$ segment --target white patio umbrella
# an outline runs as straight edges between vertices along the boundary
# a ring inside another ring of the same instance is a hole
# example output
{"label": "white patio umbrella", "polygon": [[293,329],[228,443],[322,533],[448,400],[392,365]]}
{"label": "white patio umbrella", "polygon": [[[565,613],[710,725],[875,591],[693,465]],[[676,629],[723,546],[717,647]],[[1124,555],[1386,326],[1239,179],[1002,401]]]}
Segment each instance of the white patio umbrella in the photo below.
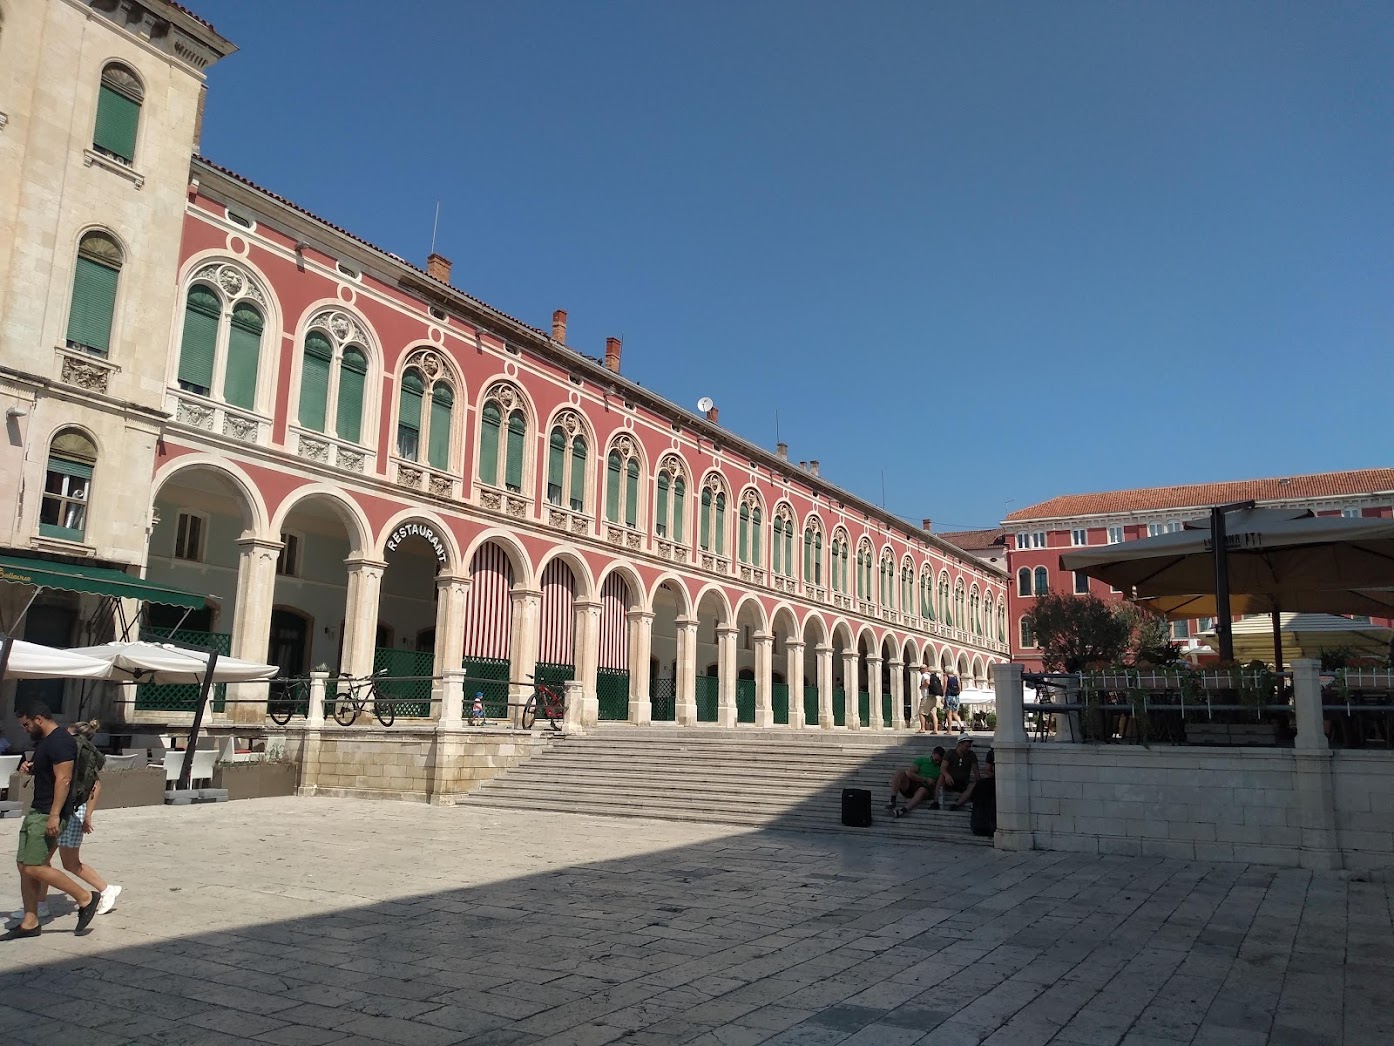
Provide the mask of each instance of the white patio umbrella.
{"label": "white patio umbrella", "polygon": [[[0,674],[3,678],[28,679],[78,678],[83,679],[106,679],[111,674],[112,666],[106,661],[89,657],[77,652],[5,637],[4,648],[0,648]],[[9,656],[3,656],[6,648]]]}
{"label": "white patio umbrella", "polygon": [[[1382,657],[1387,654],[1394,630],[1340,616],[1316,613],[1280,613],[1280,648],[1276,645],[1267,615],[1237,621],[1232,626],[1236,659],[1245,660],[1256,658],[1266,661],[1277,659],[1279,649],[1288,651],[1286,657],[1319,657],[1323,650],[1347,648],[1361,655]],[[1199,633],[1201,640],[1214,633]]]}
{"label": "white patio umbrella", "polygon": [[191,684],[245,682],[272,678],[278,671],[277,666],[245,661],[219,654],[213,664],[212,677],[208,679],[211,653],[163,644],[137,641],[133,642],[113,642],[98,646],[75,649],[69,652],[104,662],[116,671],[113,675],[119,677],[120,672],[128,673],[135,681],[168,684]]}

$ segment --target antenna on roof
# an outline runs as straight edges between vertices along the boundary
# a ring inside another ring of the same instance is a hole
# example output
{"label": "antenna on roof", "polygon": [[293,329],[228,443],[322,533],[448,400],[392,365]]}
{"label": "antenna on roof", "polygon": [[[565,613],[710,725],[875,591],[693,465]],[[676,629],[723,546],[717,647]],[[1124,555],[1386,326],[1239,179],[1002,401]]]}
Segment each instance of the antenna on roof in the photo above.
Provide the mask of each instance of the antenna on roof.
{"label": "antenna on roof", "polygon": [[776,430],[776,443],[780,443],[780,425],[779,412],[776,410],[774,414]]}
{"label": "antenna on roof", "polygon": [[436,244],[441,201],[436,201],[435,213],[430,250],[430,253],[434,253]]}

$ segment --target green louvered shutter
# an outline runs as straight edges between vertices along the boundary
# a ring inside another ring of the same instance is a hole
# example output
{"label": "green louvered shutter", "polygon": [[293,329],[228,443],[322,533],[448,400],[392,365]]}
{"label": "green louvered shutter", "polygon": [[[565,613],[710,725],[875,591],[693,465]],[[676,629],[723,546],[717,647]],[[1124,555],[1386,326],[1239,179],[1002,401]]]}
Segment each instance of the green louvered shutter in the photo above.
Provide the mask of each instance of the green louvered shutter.
{"label": "green louvered shutter", "polygon": [[783,550],[782,545],[784,526],[782,517],[777,516],[774,521],[772,529],[773,533],[772,550],[772,570],[777,575],[781,575],[781,567],[783,563]]}
{"label": "green louvered shutter", "polygon": [[673,510],[672,525],[673,541],[680,543],[684,541],[685,501],[685,482],[681,476],[674,479],[673,490]]}
{"label": "green louvered shutter", "polygon": [[430,427],[428,441],[428,462],[431,467],[444,470],[449,467],[449,451],[452,427],[453,405],[453,393],[450,387],[442,382],[433,387],[430,414]]}
{"label": "green louvered shutter", "polygon": [[570,503],[571,508],[576,511],[585,511],[585,500],[587,461],[587,444],[583,436],[578,435],[572,440]]}
{"label": "green louvered shutter", "polygon": [[479,477],[481,482],[490,485],[497,485],[498,477],[498,458],[500,431],[502,419],[501,410],[495,402],[488,402],[483,408],[480,428]]}
{"label": "green louvered shutter", "polygon": [[336,408],[336,435],[341,439],[355,443],[361,442],[363,405],[367,372],[367,360],[365,355],[355,347],[344,348],[339,369],[339,384]]}
{"label": "green louvered shutter", "polygon": [[552,429],[549,439],[546,485],[546,496],[549,503],[556,505],[563,505],[565,475],[566,439],[564,431],[558,426]]}
{"label": "green louvered shutter", "polygon": [[804,537],[804,567],[803,569],[805,584],[816,584],[813,573],[812,532],[811,528],[805,530]]}
{"label": "green louvered shutter", "polygon": [[312,331],[306,336],[302,359],[302,373],[298,417],[300,424],[306,428],[319,432],[325,431],[327,398],[333,350],[328,338],[320,332]]}
{"label": "green louvered shutter", "polygon": [[191,287],[187,297],[178,376],[180,387],[188,391],[208,396],[212,383],[213,369],[221,310],[221,302],[213,290],[201,285]]}
{"label": "green louvered shutter", "polygon": [[621,456],[617,451],[612,451],[609,455],[607,461],[607,472],[605,496],[605,517],[608,522],[619,523],[619,502],[623,463]]}
{"label": "green louvered shutter", "polygon": [[750,520],[749,507],[743,503],[739,509],[738,538],[738,560],[743,563],[749,563],[749,538]]}
{"label": "green louvered shutter", "polygon": [[631,459],[627,468],[625,519],[626,525],[631,528],[637,527],[639,492],[640,468],[637,460]]}
{"label": "green louvered shutter", "polygon": [[225,372],[224,397],[229,404],[247,409],[254,408],[255,402],[263,321],[259,310],[247,303],[239,303],[234,307],[229,331],[228,353]]}
{"label": "green louvered shutter", "polygon": [[524,458],[526,435],[526,420],[522,411],[513,411],[509,416],[506,455],[506,469],[505,484],[508,490],[521,493],[524,473]]}
{"label": "green louvered shutter", "polygon": [[140,111],[140,103],[104,82],[100,88],[93,141],[94,149],[122,158],[129,163],[133,161],[136,137]]}
{"label": "green louvered shutter", "polygon": [[762,515],[758,507],[752,511],[751,532],[751,541],[752,563],[757,568],[762,566]]}
{"label": "green louvered shutter", "polygon": [[400,457],[413,461],[419,459],[419,441],[423,398],[425,387],[422,376],[413,368],[404,373],[400,390],[397,436],[397,452]]}
{"label": "green louvered shutter", "polygon": [[699,539],[700,547],[704,550],[711,550],[710,536],[712,505],[712,495],[709,489],[703,489],[700,500],[699,521]]}
{"label": "green louvered shutter", "polygon": [[668,532],[668,520],[670,485],[669,474],[665,471],[661,471],[657,478],[657,493],[655,517],[655,531],[662,536],[671,536]]}
{"label": "green louvered shutter", "polygon": [[724,555],[724,524],[726,505],[725,493],[718,493],[714,500],[715,551],[718,556]]}
{"label": "green louvered shutter", "polygon": [[86,257],[78,256],[76,264],[72,300],[66,339],[69,345],[85,348],[101,355],[108,354],[119,270]]}

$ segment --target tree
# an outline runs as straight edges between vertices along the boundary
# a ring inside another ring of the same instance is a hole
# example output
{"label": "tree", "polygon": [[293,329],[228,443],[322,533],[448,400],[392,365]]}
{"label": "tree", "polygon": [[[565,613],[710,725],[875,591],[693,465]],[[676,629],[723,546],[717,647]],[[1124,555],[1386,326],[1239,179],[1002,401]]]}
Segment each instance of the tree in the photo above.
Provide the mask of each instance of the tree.
{"label": "tree", "polygon": [[1170,628],[1166,618],[1132,604],[1119,604],[1118,612],[1126,617],[1132,630],[1130,645],[1130,659],[1134,664],[1171,665],[1181,659],[1176,645],[1171,640]]}
{"label": "tree", "polygon": [[1041,650],[1046,671],[1077,673],[1094,662],[1120,663],[1132,644],[1134,624],[1128,611],[1092,595],[1063,595],[1053,592],[1036,597],[1034,607],[1024,617]]}

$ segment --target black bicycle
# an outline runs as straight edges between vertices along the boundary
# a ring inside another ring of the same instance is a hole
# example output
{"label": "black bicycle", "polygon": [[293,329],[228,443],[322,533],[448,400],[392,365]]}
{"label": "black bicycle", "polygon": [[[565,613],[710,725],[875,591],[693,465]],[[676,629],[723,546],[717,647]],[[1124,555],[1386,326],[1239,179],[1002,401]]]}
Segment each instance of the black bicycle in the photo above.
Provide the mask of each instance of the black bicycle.
{"label": "black bicycle", "polygon": [[309,688],[309,681],[305,679],[284,679],[272,681],[271,687],[275,694],[268,702],[268,716],[278,725],[286,725],[297,711],[303,715],[308,708]]}
{"label": "black bicycle", "polygon": [[357,679],[346,677],[341,683],[346,689],[340,690],[336,695],[333,713],[336,722],[344,726],[351,726],[361,714],[368,710],[385,727],[390,727],[395,720],[395,709],[393,703],[379,696],[378,683],[387,674],[384,669],[370,676]]}

